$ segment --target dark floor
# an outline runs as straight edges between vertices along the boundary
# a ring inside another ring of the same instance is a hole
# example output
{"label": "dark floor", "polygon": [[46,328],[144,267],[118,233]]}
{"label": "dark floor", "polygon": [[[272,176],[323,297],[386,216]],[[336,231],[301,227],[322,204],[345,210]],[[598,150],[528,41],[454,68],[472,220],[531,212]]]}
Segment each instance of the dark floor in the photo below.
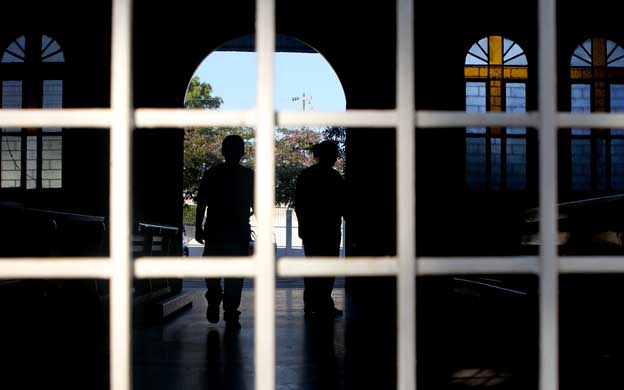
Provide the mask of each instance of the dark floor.
{"label": "dark floor", "polygon": [[[207,323],[205,316],[206,305],[203,295],[203,289],[191,289],[194,296],[193,307],[163,324],[148,325],[134,333],[134,389],[254,389],[254,330],[253,289],[244,288],[240,319],[242,327],[239,331],[231,331],[225,328],[223,321],[217,324]],[[276,296],[276,332],[277,342],[276,373],[278,389],[321,389],[344,388],[345,334],[345,319],[316,322],[306,322],[303,315],[302,288],[278,288]],[[335,289],[333,294],[337,307],[342,308],[344,304],[344,289]]]}
{"label": "dark floor", "polygon": [[[485,290],[467,289],[447,279],[419,279],[418,332],[418,388],[429,390],[481,389],[510,390],[537,390],[538,347],[537,312],[534,301],[521,294],[514,297],[487,294]],[[279,280],[276,292],[276,388],[283,389],[395,390],[396,386],[396,319],[393,279],[384,280],[348,280],[346,295],[343,280],[337,281],[334,296],[338,307],[346,309],[344,317],[322,322],[305,320],[303,312],[301,281]],[[28,289],[0,301],[0,389],[89,389],[108,390],[108,351],[106,321],[88,309],[96,306],[89,296],[63,290],[63,295],[46,297],[50,307],[40,307],[36,289]],[[185,288],[193,297],[193,306],[159,322],[135,321],[133,335],[133,381],[135,390],[160,389],[254,389],[254,329],[253,288],[244,288],[240,331],[229,332],[222,323],[212,325],[206,321],[202,281],[185,283]],[[619,313],[621,299],[587,299],[583,302],[575,295],[573,300],[561,299],[561,389],[621,388],[620,371],[624,364],[624,340],[620,316],[608,315]]]}
{"label": "dark floor", "polygon": [[[297,287],[277,288],[276,299],[276,331],[277,343],[276,366],[276,387],[283,390],[306,389],[396,389],[396,349],[394,323],[383,316],[364,323],[347,316],[330,321],[316,322],[304,319],[301,288]],[[158,389],[254,389],[254,332],[253,289],[245,288],[243,297],[241,321],[242,327],[239,331],[228,331],[222,322],[215,324],[208,323],[205,318],[206,305],[201,287],[188,290],[194,294],[193,307],[165,323],[149,325],[134,333],[134,385],[137,390]],[[459,356],[449,356],[439,360],[426,360],[422,365],[422,389],[470,389],[475,388],[508,389],[526,389],[527,379],[518,378],[519,372],[504,361],[473,360],[473,364],[461,365]],[[333,295],[338,308],[345,308],[344,288],[336,288]],[[479,355],[484,351],[472,351],[473,356]]]}

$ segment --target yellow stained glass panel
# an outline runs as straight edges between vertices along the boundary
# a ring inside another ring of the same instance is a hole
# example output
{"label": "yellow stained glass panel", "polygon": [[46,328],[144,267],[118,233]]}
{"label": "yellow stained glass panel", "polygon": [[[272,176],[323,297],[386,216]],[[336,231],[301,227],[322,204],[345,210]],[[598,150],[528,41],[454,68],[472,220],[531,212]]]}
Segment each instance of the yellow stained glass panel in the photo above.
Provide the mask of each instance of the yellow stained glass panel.
{"label": "yellow stained glass panel", "polygon": [[465,69],[465,77],[468,78],[479,78],[480,72],[480,68],[484,68],[483,67],[477,66],[466,66]]}
{"label": "yellow stained glass panel", "polygon": [[594,68],[594,73],[593,71],[594,78],[605,78],[607,74],[606,69],[602,67],[600,68]]}
{"label": "yellow stained glass panel", "polygon": [[592,44],[592,61],[594,66],[606,66],[606,42],[605,38],[594,38]]}
{"label": "yellow stained glass panel", "polygon": [[501,105],[502,101],[501,97],[497,97],[491,96],[490,99],[490,111],[495,112],[500,112],[501,110]]}
{"label": "yellow stained glass panel", "polygon": [[620,68],[621,69],[612,68],[608,68],[607,70],[607,74],[609,78],[624,78],[624,69]]}
{"label": "yellow stained glass panel", "polygon": [[491,66],[490,69],[490,78],[493,79],[502,79],[503,74],[503,70],[501,66]]}
{"label": "yellow stained glass panel", "polygon": [[502,36],[490,36],[488,44],[489,44],[488,50],[489,52],[489,65],[502,65],[503,61],[503,55],[502,51],[503,47],[502,42]]}
{"label": "yellow stained glass panel", "polygon": [[592,69],[590,68],[571,68],[570,73],[570,75],[571,79],[575,80],[588,79],[592,79],[593,75]]}
{"label": "yellow stained glass panel", "polygon": [[528,79],[528,68],[526,67],[512,67],[511,69],[510,67],[511,75],[509,78],[513,79],[520,80]]}
{"label": "yellow stained glass panel", "polygon": [[479,68],[479,76],[482,78],[487,78],[488,76],[488,68],[486,67],[483,67]]}

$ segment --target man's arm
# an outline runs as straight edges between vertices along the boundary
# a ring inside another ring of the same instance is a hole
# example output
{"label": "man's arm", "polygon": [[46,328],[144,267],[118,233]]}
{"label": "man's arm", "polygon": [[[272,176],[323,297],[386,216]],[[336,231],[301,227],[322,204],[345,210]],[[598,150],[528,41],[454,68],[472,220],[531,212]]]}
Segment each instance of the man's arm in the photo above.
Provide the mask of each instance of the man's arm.
{"label": "man's arm", "polygon": [[195,240],[201,244],[204,244],[204,239],[203,222],[207,205],[206,198],[207,195],[205,185],[206,177],[204,173],[199,189],[197,199],[196,218],[195,225],[196,229],[195,236]]}
{"label": "man's arm", "polygon": [[203,221],[205,213],[206,205],[204,201],[198,200],[196,212],[196,224],[195,222],[196,229],[195,236],[195,240],[201,244],[204,244],[204,240]]}

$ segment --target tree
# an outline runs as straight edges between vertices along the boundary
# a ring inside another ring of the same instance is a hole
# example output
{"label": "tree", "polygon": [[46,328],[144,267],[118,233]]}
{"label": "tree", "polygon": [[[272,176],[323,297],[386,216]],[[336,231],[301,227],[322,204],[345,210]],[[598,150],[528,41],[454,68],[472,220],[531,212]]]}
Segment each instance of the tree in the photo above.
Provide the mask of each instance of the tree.
{"label": "tree", "polygon": [[276,189],[275,200],[277,204],[289,206],[293,204],[294,200],[297,178],[302,170],[315,163],[311,150],[313,145],[319,142],[321,138],[321,133],[310,129],[289,129],[281,128],[276,131]]}
{"label": "tree", "polygon": [[212,96],[212,86],[208,83],[200,82],[199,77],[195,76],[191,79],[191,81],[185,96],[185,108],[202,108],[215,109],[220,107],[223,102],[221,97]]}
{"label": "tree", "polygon": [[[315,163],[311,150],[313,145],[320,142],[322,138],[336,141],[339,145],[341,158],[336,167],[342,172],[344,151],[344,128],[327,128],[322,132],[307,128],[299,129],[278,128],[276,132],[275,148],[276,162],[276,181],[275,196],[276,204],[289,206],[293,204],[297,177],[303,169]],[[212,128],[201,128],[185,129],[183,177],[183,194],[186,200],[192,200],[196,198],[200,182],[205,170],[224,161],[221,152],[221,145],[224,138],[228,135],[233,134],[240,135],[246,142],[247,147],[246,154],[241,163],[246,166],[253,168],[255,164],[255,136],[254,129],[249,127],[214,127]],[[222,98],[212,95],[212,88],[209,83],[201,82],[198,77],[193,77],[186,95],[185,106],[191,108],[205,108],[214,109],[219,108],[223,102]]]}
{"label": "tree", "polygon": [[223,158],[221,154],[221,145],[224,138],[228,135],[234,134],[239,135],[246,141],[247,147],[246,154],[241,164],[251,167],[254,167],[255,154],[252,147],[254,136],[254,132],[252,128],[246,127],[236,127],[230,128],[216,127],[214,128],[205,128],[185,129],[184,152],[183,185],[184,197],[190,200],[194,200],[197,195],[199,184],[205,170],[212,166],[223,162]]}

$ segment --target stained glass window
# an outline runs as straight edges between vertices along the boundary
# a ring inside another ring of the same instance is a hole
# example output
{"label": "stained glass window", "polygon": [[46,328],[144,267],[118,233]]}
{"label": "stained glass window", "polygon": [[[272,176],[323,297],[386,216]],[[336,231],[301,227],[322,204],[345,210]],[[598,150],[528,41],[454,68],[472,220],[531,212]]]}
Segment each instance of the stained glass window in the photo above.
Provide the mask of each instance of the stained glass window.
{"label": "stained glass window", "polygon": [[[464,74],[466,82],[466,112],[526,112],[526,82],[528,78],[528,63],[525,53],[517,43],[501,36],[490,36],[481,39],[469,48],[465,61]],[[524,190],[526,186],[526,128],[466,128],[466,180],[468,188],[474,190]]]}
{"label": "stained glass window", "polygon": [[[50,63],[61,63],[65,61],[64,54],[58,42],[46,35],[32,33],[18,38],[9,44],[0,58],[0,68],[8,71],[0,74],[11,74],[13,79],[3,79],[0,85],[2,99],[1,103],[3,108],[61,108],[63,101],[63,81],[58,66]],[[13,128],[3,128],[0,132],[1,155],[0,178],[0,188],[36,189],[41,188],[62,188],[62,128],[27,129]],[[24,80],[36,88],[23,88]]]}
{"label": "stained glass window", "polygon": [[[586,40],[577,46],[572,55],[570,64],[571,90],[571,112],[624,112],[624,49],[615,42],[602,38],[593,38]],[[601,129],[573,128],[570,133],[571,161],[571,187],[573,191],[611,191],[624,189],[624,129]]]}

